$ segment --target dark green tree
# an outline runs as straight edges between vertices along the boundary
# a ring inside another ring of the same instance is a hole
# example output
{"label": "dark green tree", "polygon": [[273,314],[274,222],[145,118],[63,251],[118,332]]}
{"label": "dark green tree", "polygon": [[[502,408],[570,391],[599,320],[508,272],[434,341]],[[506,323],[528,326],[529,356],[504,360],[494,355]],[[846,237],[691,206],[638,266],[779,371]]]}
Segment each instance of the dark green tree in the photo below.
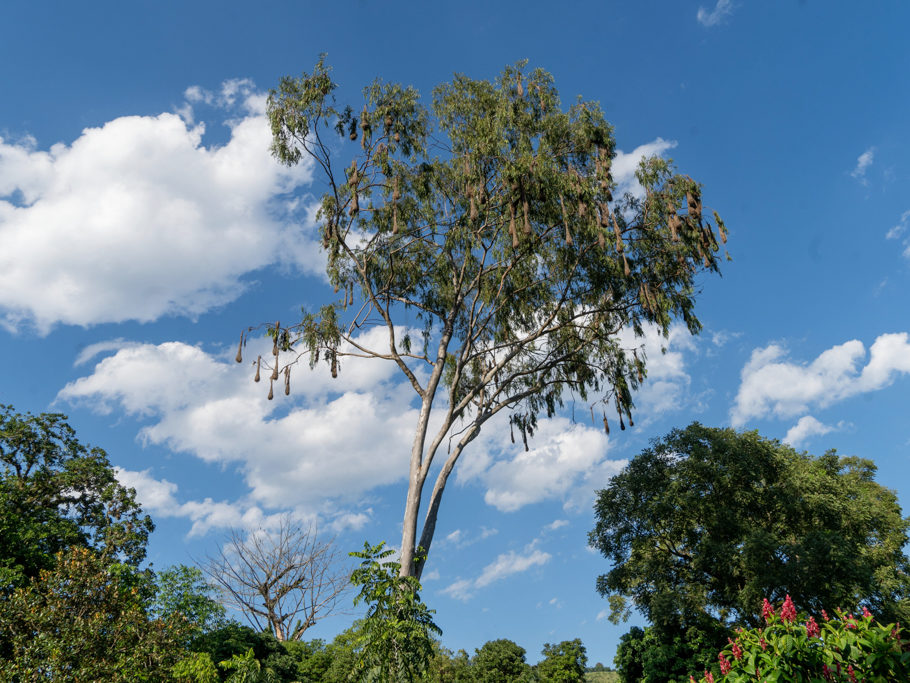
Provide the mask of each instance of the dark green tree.
{"label": "dark green tree", "polygon": [[542,651],[544,658],[538,663],[537,668],[538,675],[541,682],[564,683],[584,683],[587,660],[586,649],[579,638],[554,644],[546,643]]}
{"label": "dark green tree", "polygon": [[758,626],[763,597],[780,603],[786,595],[815,614],[832,605],[865,606],[884,622],[905,621],[910,617],[910,562],[904,553],[910,521],[903,517],[894,492],[874,482],[875,465],[867,459],[838,456],[833,450],[818,458],[752,432],[708,428],[696,423],[653,442],[599,493],[595,504],[596,524],[589,541],[611,562],[611,570],[597,579],[597,591],[610,598],[613,619],[624,617],[631,603],[665,634],[695,626],[707,631],[706,620],[726,626]]}
{"label": "dark green tree", "polygon": [[726,627],[713,621],[707,620],[703,627],[695,625],[666,624],[660,629],[650,625],[644,629],[634,627],[621,637],[614,662],[621,681],[628,683],[689,683],[689,677],[692,672],[717,669],[717,655],[720,647],[727,642],[729,631]]}
{"label": "dark green tree", "polygon": [[474,680],[480,683],[509,683],[534,680],[531,667],[525,661],[525,649],[508,639],[497,639],[486,642],[481,648],[477,649],[472,661],[472,669]]}
{"label": "dark green tree", "polygon": [[[283,79],[267,101],[275,156],[288,166],[312,158],[326,186],[318,218],[337,301],[291,325],[271,325],[274,360],[258,358],[253,365],[266,365],[270,386],[281,380],[290,392],[290,368],[301,360],[326,363],[335,377],[345,357],[358,356],[394,363],[413,388],[420,408],[411,449],[401,546],[401,573],[418,577],[432,542],[444,488],[462,453],[487,422],[503,411],[526,445],[541,415],[553,416],[567,391],[601,406],[615,406],[621,429],[631,417],[632,394],[646,371],[645,357],[618,344],[618,332],[629,328],[640,335],[648,322],[667,333],[674,319],[683,319],[693,334],[701,328],[693,312],[696,278],[704,271],[717,271],[718,239],[703,215],[700,186],[660,158],[645,159],[636,173],[642,194],[618,196],[610,165],[615,153],[614,135],[597,102],[579,100],[564,109],[551,75],[541,69],[526,71],[524,62],[506,68],[495,82],[459,76],[435,89],[429,109],[413,88],[375,81],[355,106],[337,104],[330,72],[320,59],[312,74]],[[365,346],[358,334],[378,325],[386,334],[379,346]],[[428,502],[422,497],[432,469],[435,477]],[[415,341],[410,331],[415,315],[421,328]],[[441,413],[430,429],[433,406]],[[422,501],[427,513],[418,529]],[[350,137],[348,147],[335,136]],[[724,239],[723,223],[714,217]]]}
{"label": "dark green tree", "polygon": [[[209,631],[194,639],[192,647],[196,651],[208,654],[212,662],[233,661],[239,667],[256,666],[249,663],[247,653],[252,651],[252,659],[259,662],[260,670],[282,682],[289,682],[297,680],[299,660],[294,651],[289,651],[268,631],[261,632],[235,622],[229,622],[222,627]],[[222,681],[229,680],[232,670],[235,674],[239,669],[230,670],[222,668],[219,673]]]}
{"label": "dark green tree", "polygon": [[119,483],[104,451],[99,448],[89,448],[78,441],[74,432],[62,414],[16,414],[11,406],[0,406],[0,594],[39,576],[40,570],[52,568],[59,552],[78,547],[89,548],[111,560],[137,567],[144,557],[147,539],[154,526],[135,501],[135,492]]}

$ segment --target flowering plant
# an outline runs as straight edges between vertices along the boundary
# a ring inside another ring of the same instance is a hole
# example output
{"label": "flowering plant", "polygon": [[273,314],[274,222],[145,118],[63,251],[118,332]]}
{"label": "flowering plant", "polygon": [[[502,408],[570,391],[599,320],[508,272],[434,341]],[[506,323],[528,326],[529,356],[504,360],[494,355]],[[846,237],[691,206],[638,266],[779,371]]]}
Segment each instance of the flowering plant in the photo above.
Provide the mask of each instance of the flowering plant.
{"label": "flowering plant", "polygon": [[[848,681],[854,683],[861,681],[910,681],[910,643],[902,642],[899,624],[882,625],[876,623],[868,609],[864,607],[862,617],[836,610],[833,619],[823,610],[820,623],[812,616],[798,615],[788,594],[778,614],[766,598],[761,609],[766,626],[753,629],[738,629],[736,639],[728,639],[728,646],[719,653],[720,680],[726,683],[743,683],[747,681],[830,682]],[[715,678],[711,671],[705,671],[699,683],[715,683]],[[695,677],[690,677],[691,683],[696,683]]]}

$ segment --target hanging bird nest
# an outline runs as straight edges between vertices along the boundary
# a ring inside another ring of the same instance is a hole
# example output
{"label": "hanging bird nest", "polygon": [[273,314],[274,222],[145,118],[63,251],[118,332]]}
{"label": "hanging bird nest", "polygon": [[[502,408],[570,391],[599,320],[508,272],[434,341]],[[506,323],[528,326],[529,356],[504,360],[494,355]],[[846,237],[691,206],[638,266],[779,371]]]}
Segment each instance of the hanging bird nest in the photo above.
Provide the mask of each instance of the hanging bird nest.
{"label": "hanging bird nest", "polygon": [[244,338],[244,333],[241,331],[240,340],[235,360],[238,363],[242,363],[242,350]]}

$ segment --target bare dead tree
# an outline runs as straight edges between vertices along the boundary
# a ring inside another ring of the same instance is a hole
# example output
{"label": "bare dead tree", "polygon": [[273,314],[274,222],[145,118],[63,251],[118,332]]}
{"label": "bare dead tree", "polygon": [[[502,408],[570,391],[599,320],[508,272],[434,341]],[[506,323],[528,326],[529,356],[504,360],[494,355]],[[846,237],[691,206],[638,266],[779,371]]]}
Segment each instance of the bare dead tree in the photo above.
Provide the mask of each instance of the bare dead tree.
{"label": "bare dead tree", "polygon": [[320,541],[315,524],[303,525],[285,515],[276,531],[260,529],[251,533],[233,529],[217,554],[208,556],[202,563],[202,570],[221,591],[223,604],[240,610],[253,628],[272,631],[278,640],[299,640],[307,629],[323,618],[334,612],[339,601],[350,585],[350,572],[344,562],[346,557],[335,548],[334,539]]}

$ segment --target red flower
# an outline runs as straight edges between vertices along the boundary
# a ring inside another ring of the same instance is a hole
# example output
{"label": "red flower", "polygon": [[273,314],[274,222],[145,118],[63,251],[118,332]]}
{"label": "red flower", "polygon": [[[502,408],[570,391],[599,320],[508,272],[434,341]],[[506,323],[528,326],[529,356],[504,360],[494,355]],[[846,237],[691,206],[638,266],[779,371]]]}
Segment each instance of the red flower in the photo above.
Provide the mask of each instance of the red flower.
{"label": "red flower", "polygon": [[764,636],[760,636],[759,643],[763,651],[767,649],[767,643],[763,637]]}
{"label": "red flower", "polygon": [[725,675],[730,672],[731,668],[732,668],[730,663],[725,657],[722,652],[718,656],[720,667],[721,673]]}
{"label": "red flower", "polygon": [[705,670],[704,675],[705,673],[705,680],[709,683],[714,683],[714,681],[713,674],[709,671]]}
{"label": "red flower", "polygon": [[739,661],[742,657],[742,651],[738,643],[734,642],[732,639],[728,638],[728,641],[731,646],[732,653],[735,660]]}
{"label": "red flower", "polygon": [[855,675],[854,670],[851,663],[851,665],[848,665],[847,672],[848,672],[848,676],[850,680],[852,683],[856,683],[856,679]]}
{"label": "red flower", "polygon": [[846,617],[845,622],[845,627],[849,629],[855,629],[857,628],[853,614],[851,613]]}
{"label": "red flower", "polygon": [[872,614],[871,614],[866,606],[863,606],[863,616],[869,618],[867,617],[872,617]]}
{"label": "red flower", "polygon": [[788,593],[786,597],[781,610],[781,619],[785,622],[793,622],[796,618],[796,612],[795,607]]}
{"label": "red flower", "polygon": [[816,638],[820,636],[820,629],[819,625],[815,622],[814,617],[810,617],[809,621],[806,622],[806,626],[807,636],[810,638],[816,637]]}
{"label": "red flower", "polygon": [[826,611],[823,609],[821,613],[822,613],[823,618],[826,622],[829,621],[829,618]]}
{"label": "red flower", "polygon": [[775,614],[774,608],[766,598],[764,598],[762,608],[762,617],[768,622]]}

